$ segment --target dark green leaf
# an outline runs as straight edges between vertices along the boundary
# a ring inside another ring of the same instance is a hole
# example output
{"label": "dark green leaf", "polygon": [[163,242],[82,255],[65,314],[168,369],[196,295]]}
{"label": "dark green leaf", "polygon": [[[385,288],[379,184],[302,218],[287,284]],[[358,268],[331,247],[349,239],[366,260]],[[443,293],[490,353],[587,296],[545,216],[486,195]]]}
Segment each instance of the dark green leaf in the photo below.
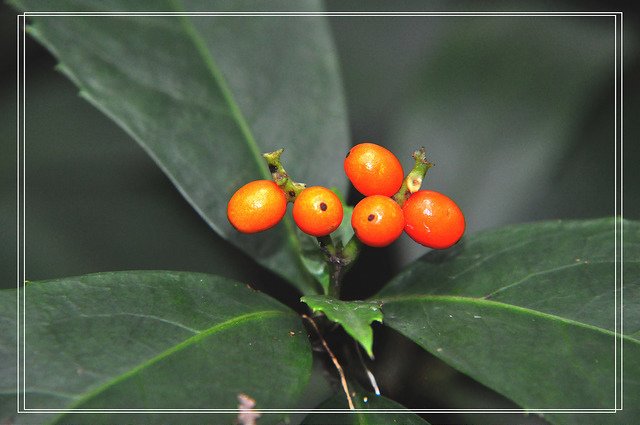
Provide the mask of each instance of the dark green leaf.
{"label": "dark green leaf", "polygon": [[[415,425],[423,425],[428,424],[425,420],[415,414],[408,411],[405,413],[396,411],[387,413],[374,412],[332,413],[325,412],[321,413],[313,413],[308,415],[303,422],[303,425],[327,424],[342,425],[387,425],[392,424]],[[359,390],[352,397],[355,409],[405,409],[403,406],[383,396],[378,396]],[[348,409],[348,403],[346,397],[343,393],[338,393],[332,398],[326,401],[317,408],[319,409]]]}
{"label": "dark green leaf", "polygon": [[[172,272],[113,272],[53,281],[29,283],[24,290],[26,328],[24,378],[26,407],[54,409],[71,408],[143,408],[148,409],[237,408],[237,394],[244,393],[256,399],[256,408],[292,408],[304,389],[311,373],[311,352],[306,334],[297,315],[276,301],[239,283],[212,275]],[[16,291],[1,292],[0,340],[0,400],[15,404],[15,315]],[[151,423],[168,420],[162,416],[132,415],[112,417],[107,415],[59,417],[56,422],[65,424],[69,421],[95,423],[132,422]],[[189,415],[176,415],[172,422],[195,422]],[[229,414],[216,420],[229,424],[235,415]],[[278,416],[268,415],[260,423],[274,423]]]}
{"label": "dark green leaf", "polygon": [[[260,152],[285,147],[286,168],[298,180],[312,184],[331,185],[344,189],[347,183],[340,165],[348,144],[344,103],[333,46],[324,17],[124,16],[80,17],[43,16],[34,18],[30,33],[58,57],[61,70],[75,82],[84,97],[114,120],[139,142],[169,176],[180,191],[212,228],[266,266],[285,277],[304,293],[318,292],[312,278],[306,272],[299,257],[299,243],[289,218],[275,229],[260,235],[241,235],[232,228],[226,218],[226,202],[237,188],[252,180],[270,177]],[[99,2],[100,11],[160,10],[165,11],[196,10],[200,7],[211,8],[211,4],[195,2],[114,1]],[[91,11],[97,6],[88,1],[63,1],[52,4],[17,0],[21,9]],[[252,10],[259,4],[249,1],[234,8]],[[320,3],[308,2],[298,7],[318,10]]]}
{"label": "dark green leaf", "polygon": [[333,387],[333,377],[328,374],[324,362],[318,361],[314,361],[310,378],[305,390],[301,395],[298,403],[295,407],[300,410],[295,412],[291,412],[286,415],[283,420],[283,424],[299,424],[306,416],[305,410],[313,409],[333,395],[335,390]]}
{"label": "dark green leaf", "polygon": [[[28,165],[25,169],[29,204],[24,226],[29,229],[25,238],[26,279],[37,280],[81,275],[98,271],[150,269],[191,270],[223,275],[232,279],[264,285],[275,282],[275,277],[265,276],[265,270],[243,253],[214,233],[186,202],[178,195],[173,186],[153,161],[119,127],[77,95],[75,86],[63,76],[50,69],[34,70],[27,77],[26,112],[29,136],[26,151]],[[12,240],[9,229],[16,233],[15,187],[15,167],[13,181],[5,181],[0,188],[0,226],[7,227],[6,240]],[[7,243],[0,247],[0,277],[0,287],[16,288],[16,246]],[[14,99],[7,95],[0,105],[0,128],[16,119],[7,102]],[[15,162],[15,146],[5,142],[0,156],[8,163]],[[52,143],[54,139],[65,143]]]}
{"label": "dark green leaf", "polygon": [[375,321],[382,323],[383,315],[380,309],[380,303],[367,301],[344,301],[320,295],[315,296],[305,296],[301,298],[301,301],[307,304],[313,312],[321,312],[325,314],[329,320],[341,325],[347,333],[353,337],[365,350],[370,357],[373,357],[372,347],[373,343],[373,333],[370,325]]}
{"label": "dark green leaf", "polygon": [[[412,339],[424,348],[473,378],[510,398],[527,409],[613,409],[616,405],[616,356],[615,347],[624,342],[625,390],[625,418],[631,418],[635,407],[640,405],[640,306],[638,292],[640,281],[640,224],[624,221],[624,285],[625,295],[624,338],[616,337],[616,287],[615,270],[621,266],[616,253],[614,218],[582,222],[549,222],[516,226],[479,234],[447,252],[433,252],[420,259],[390,283],[375,299],[382,301],[386,324]],[[557,423],[573,423],[577,418],[566,415],[550,416]],[[587,415],[579,421],[604,421],[603,415]]]}

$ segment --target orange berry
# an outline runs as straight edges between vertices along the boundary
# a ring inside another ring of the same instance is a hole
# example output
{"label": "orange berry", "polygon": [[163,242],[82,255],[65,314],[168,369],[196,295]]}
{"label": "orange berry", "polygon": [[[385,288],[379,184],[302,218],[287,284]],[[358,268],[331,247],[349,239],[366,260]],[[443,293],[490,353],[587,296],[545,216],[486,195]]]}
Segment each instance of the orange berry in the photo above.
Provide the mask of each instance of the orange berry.
{"label": "orange berry", "polygon": [[404,176],[403,170],[400,162],[396,156],[384,147],[371,143],[362,143],[352,147],[344,161],[344,166],[345,172],[356,189],[365,196],[378,195],[392,196],[398,191],[402,184]]}
{"label": "orange berry", "polygon": [[448,248],[458,242],[465,230],[465,220],[462,212],[455,202],[446,196],[438,192],[425,190],[414,192],[402,207],[406,222],[405,231],[413,240],[425,246],[436,249]]}
{"label": "orange berry", "polygon": [[266,230],[278,224],[286,212],[287,202],[284,192],[272,180],[257,180],[249,183],[243,186],[235,192],[229,201],[227,211],[227,216],[229,221],[239,232],[246,233],[254,233]]}
{"label": "orange berry", "polygon": [[400,206],[392,199],[388,197],[380,195],[373,195],[363,199],[354,207],[351,222],[356,235],[360,241],[367,245],[375,247],[383,247],[389,245],[401,235],[405,225],[405,220]]}
{"label": "orange berry", "polygon": [[297,197],[294,203],[293,210],[293,218],[297,225],[304,233],[318,237],[325,236],[336,230],[341,224],[343,217],[343,208],[340,199],[330,190],[326,188],[317,186],[304,189]]}

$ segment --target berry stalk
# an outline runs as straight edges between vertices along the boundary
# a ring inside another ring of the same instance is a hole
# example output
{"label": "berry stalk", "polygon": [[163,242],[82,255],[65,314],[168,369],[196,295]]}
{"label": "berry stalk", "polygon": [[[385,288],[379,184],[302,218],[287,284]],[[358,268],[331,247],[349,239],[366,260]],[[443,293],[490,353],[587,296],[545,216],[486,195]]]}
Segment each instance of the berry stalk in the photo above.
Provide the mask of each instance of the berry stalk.
{"label": "berry stalk", "polygon": [[[335,244],[330,234],[316,237],[320,248],[330,269],[330,282],[328,294],[338,299],[343,276],[357,258],[359,251],[359,242],[354,236],[344,248],[340,242]],[[303,183],[295,182],[284,169],[280,158],[284,150],[282,148],[272,152],[264,153],[263,157],[267,163],[274,182],[284,193],[287,202],[294,202],[294,219],[299,228],[305,233],[315,236],[313,229],[302,228],[300,223],[304,221],[304,214],[301,220],[296,219],[296,208],[304,199],[305,195],[295,202],[307,186]],[[325,212],[329,209],[333,210],[331,199],[325,199],[320,208]],[[342,206],[336,196],[335,201],[340,210],[339,216],[342,221]],[[301,205],[301,211],[309,213],[308,205]],[[305,194],[316,189],[324,189],[329,193],[328,189],[312,187]],[[314,223],[318,220],[310,220]]]}
{"label": "berry stalk", "polygon": [[409,197],[420,189],[424,178],[429,169],[435,165],[428,161],[426,155],[425,148],[421,147],[412,154],[412,157],[416,160],[413,168],[403,181],[402,185],[397,193],[392,197],[401,207]]}
{"label": "berry stalk", "polygon": [[284,192],[288,202],[294,202],[298,195],[306,188],[306,184],[296,182],[291,179],[281,163],[280,157],[284,150],[283,148],[282,148],[275,151],[262,154],[267,163],[273,180]]}

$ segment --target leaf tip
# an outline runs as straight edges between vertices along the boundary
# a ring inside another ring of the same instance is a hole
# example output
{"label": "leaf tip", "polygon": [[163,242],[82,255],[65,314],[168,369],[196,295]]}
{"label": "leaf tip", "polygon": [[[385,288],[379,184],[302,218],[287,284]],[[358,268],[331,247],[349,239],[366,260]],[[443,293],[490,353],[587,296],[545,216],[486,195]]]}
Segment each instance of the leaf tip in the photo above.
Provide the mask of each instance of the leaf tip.
{"label": "leaf tip", "polygon": [[365,346],[362,344],[361,344],[365,350],[365,351],[371,360],[375,360],[375,359],[372,348],[372,341],[370,345],[369,343],[369,346]]}

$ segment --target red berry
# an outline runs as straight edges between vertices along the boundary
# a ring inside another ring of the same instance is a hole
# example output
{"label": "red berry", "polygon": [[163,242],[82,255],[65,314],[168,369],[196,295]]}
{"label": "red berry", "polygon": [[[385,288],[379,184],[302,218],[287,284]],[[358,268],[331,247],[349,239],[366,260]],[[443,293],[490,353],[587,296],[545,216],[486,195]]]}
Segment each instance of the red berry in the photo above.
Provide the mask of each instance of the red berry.
{"label": "red berry", "polygon": [[343,217],[343,208],[340,200],[331,190],[318,186],[303,189],[294,202],[293,213],[294,221],[303,232],[316,237],[325,236],[336,230],[341,224]]}
{"label": "red berry", "polygon": [[405,222],[402,210],[396,202],[388,197],[380,195],[374,195],[365,198],[358,203],[354,208],[351,223],[356,235],[360,241],[367,245],[375,247],[383,247],[389,245],[399,237],[403,230]]}
{"label": "red berry", "polygon": [[453,200],[438,192],[425,190],[414,192],[402,207],[406,223],[405,231],[413,240],[425,246],[436,249],[448,248],[458,242],[465,230],[465,221],[463,213]]}
{"label": "red berry", "polygon": [[356,189],[365,196],[378,195],[392,196],[398,191],[402,184],[404,176],[401,164],[397,157],[391,152],[384,147],[371,143],[362,143],[353,147],[349,152],[344,162],[344,168],[346,174]]}
{"label": "red berry", "polygon": [[287,201],[284,193],[272,180],[258,180],[246,184],[236,191],[229,201],[227,211],[227,217],[231,224],[239,231],[243,233],[254,233],[269,229],[277,224],[283,217],[286,211]]}

